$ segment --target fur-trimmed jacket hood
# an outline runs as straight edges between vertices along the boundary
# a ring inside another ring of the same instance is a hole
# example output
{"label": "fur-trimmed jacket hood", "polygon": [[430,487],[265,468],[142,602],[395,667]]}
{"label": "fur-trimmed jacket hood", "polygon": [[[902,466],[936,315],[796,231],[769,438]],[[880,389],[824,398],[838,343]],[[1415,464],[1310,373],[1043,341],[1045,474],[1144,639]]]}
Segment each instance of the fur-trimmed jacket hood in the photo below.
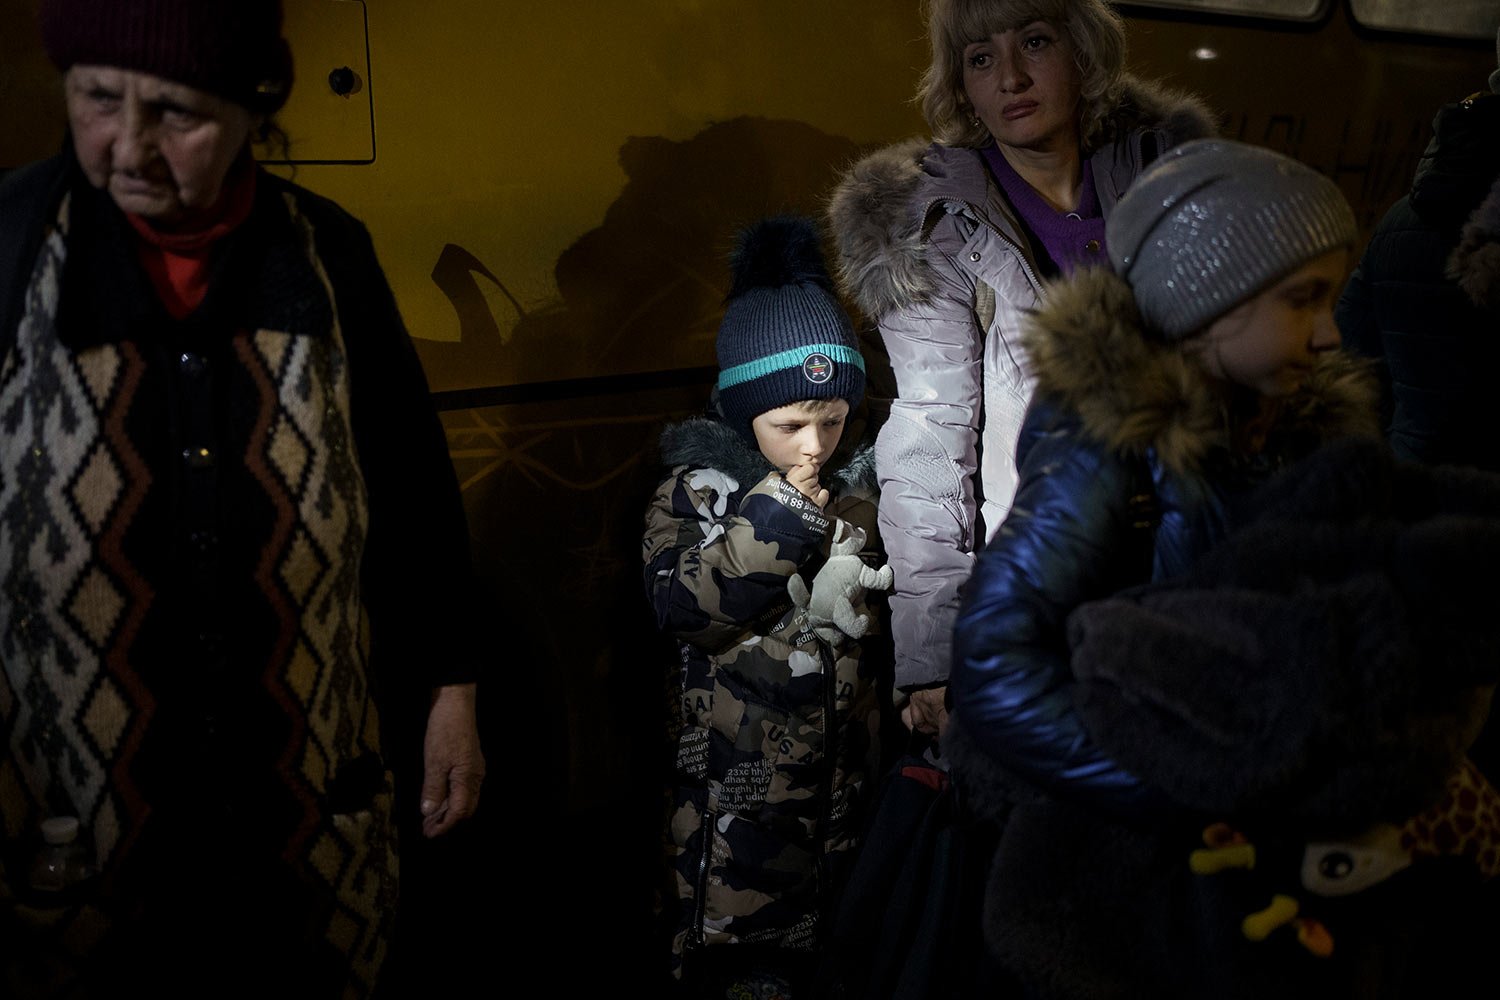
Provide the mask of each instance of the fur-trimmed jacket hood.
{"label": "fur-trimmed jacket hood", "polygon": [[[662,432],[659,444],[661,457],[668,466],[715,469],[729,475],[744,487],[753,486],[774,470],[772,464],[729,425],[713,417],[700,417],[667,426]],[[835,460],[843,459],[824,473],[825,485],[835,495],[857,491],[871,497],[876,489],[874,447],[866,442],[860,442],[847,449],[842,448],[834,453]]]}
{"label": "fur-trimmed jacket hood", "polygon": [[[1177,475],[1199,474],[1209,453],[1229,450],[1231,433],[1223,394],[1178,346],[1155,338],[1145,329],[1129,285],[1108,270],[1097,267],[1050,286],[1045,304],[1023,330],[1022,343],[1029,358],[1039,395],[1078,415],[1083,434],[1120,453],[1143,457],[1150,455]],[[1354,436],[1379,436],[1376,383],[1364,363],[1340,351],[1320,356],[1303,390],[1286,401],[1267,445],[1270,450],[1306,451],[1319,441]]]}
{"label": "fur-trimmed jacket hood", "polygon": [[1500,311],[1500,174],[1484,199],[1462,228],[1460,242],[1448,259],[1447,272],[1475,305],[1492,313]]}
{"label": "fur-trimmed jacket hood", "polygon": [[[977,213],[986,210],[988,174],[976,151],[913,139],[881,149],[855,163],[832,195],[827,214],[838,243],[838,277],[844,289],[864,313],[875,316],[927,300],[940,282],[924,259],[932,215],[941,206],[950,213],[965,205]],[[1088,155],[1106,215],[1133,174],[1163,150],[1192,139],[1215,134],[1214,117],[1196,97],[1126,75],[1115,97],[1113,110],[1105,117],[1102,138]]]}

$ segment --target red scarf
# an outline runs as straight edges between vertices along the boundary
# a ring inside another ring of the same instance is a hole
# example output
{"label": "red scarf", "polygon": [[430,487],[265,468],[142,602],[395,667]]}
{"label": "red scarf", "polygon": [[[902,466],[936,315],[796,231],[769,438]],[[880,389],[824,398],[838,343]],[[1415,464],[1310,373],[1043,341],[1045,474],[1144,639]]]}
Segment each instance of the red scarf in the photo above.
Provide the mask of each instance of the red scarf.
{"label": "red scarf", "polygon": [[131,213],[124,214],[140,238],[137,245],[140,260],[163,306],[174,319],[181,320],[194,311],[206,296],[213,251],[220,241],[248,218],[254,203],[257,173],[253,161],[247,156],[230,171],[217,207],[217,218],[206,227],[192,232],[163,232],[153,228],[145,218]]}

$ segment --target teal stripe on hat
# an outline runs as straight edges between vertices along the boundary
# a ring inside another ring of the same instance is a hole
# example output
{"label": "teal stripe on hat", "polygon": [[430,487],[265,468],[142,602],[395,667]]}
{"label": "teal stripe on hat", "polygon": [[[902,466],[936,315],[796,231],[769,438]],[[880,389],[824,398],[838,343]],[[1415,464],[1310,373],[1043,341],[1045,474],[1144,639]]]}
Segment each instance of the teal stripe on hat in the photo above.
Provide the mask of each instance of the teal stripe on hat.
{"label": "teal stripe on hat", "polygon": [[825,354],[836,363],[852,363],[863,372],[866,367],[860,352],[839,344],[812,344],[784,351],[726,369],[721,372],[718,381],[718,388],[722,390],[787,369],[801,366],[809,355],[817,353]]}

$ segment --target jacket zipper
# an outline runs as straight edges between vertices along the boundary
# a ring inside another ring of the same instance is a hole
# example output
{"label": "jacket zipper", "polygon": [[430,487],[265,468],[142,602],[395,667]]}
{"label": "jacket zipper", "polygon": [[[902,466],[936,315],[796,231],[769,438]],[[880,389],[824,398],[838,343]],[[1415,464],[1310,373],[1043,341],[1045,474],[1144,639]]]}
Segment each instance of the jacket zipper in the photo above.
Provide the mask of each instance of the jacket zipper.
{"label": "jacket zipper", "polygon": [[1018,261],[1037,295],[1040,296],[1041,283],[1018,243],[1000,231],[977,206],[965,201],[947,198],[935,198],[925,204],[921,216],[924,221],[932,209],[941,205],[954,204],[963,205],[976,220],[981,225],[989,230],[999,239],[1013,250]]}
{"label": "jacket zipper", "polygon": [[827,764],[823,777],[822,810],[818,821],[816,867],[818,882],[818,900],[829,900],[832,887],[827,869],[827,839],[832,823],[832,793],[838,746],[838,728],[835,715],[836,687],[836,662],[830,649],[819,639],[815,639],[819,646],[819,653],[824,665],[825,682],[824,686],[825,714],[824,758]]}
{"label": "jacket zipper", "polygon": [[716,814],[712,812],[705,812],[700,832],[702,841],[697,878],[697,890],[696,911],[694,921],[694,941],[699,946],[706,944],[706,934],[704,928],[704,922],[706,918],[706,890],[713,829]]}

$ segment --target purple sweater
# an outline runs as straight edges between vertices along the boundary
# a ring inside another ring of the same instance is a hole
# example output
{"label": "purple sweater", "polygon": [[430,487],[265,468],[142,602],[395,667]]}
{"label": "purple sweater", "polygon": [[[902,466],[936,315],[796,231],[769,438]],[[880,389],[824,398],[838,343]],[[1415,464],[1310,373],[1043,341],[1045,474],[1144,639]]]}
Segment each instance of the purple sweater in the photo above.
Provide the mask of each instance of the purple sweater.
{"label": "purple sweater", "polygon": [[1065,213],[1058,213],[1019,175],[993,143],[980,151],[1006,197],[1025,225],[1040,241],[1047,254],[1065,276],[1078,267],[1107,261],[1105,250],[1105,222],[1095,188],[1093,173],[1085,159],[1083,163],[1082,189],[1077,210]]}

